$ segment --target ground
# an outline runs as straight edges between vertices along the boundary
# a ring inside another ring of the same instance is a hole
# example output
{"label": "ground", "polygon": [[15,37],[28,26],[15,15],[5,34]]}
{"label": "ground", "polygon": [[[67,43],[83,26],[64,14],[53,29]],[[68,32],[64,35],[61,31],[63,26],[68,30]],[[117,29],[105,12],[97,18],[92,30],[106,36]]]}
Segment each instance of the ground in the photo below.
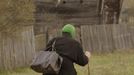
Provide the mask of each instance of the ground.
{"label": "ground", "polygon": [[[92,56],[90,62],[90,75],[134,75],[134,53],[133,51],[127,52],[122,51],[120,52],[121,51],[113,53],[107,53],[106,55],[106,53],[102,55],[103,54],[92,54]],[[4,71],[6,72],[1,72],[0,75],[42,75],[40,74],[35,72],[27,68],[23,69],[18,69],[14,71],[10,72]],[[88,66],[82,67],[78,66],[77,64],[76,66],[78,74],[79,75],[88,75],[88,71],[87,70]]]}

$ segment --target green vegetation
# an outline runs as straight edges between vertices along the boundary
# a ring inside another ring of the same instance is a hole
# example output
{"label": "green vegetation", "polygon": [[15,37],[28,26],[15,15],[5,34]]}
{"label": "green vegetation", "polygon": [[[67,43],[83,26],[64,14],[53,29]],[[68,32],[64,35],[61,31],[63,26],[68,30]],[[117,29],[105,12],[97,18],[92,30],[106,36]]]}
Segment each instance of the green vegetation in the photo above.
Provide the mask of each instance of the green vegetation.
{"label": "green vegetation", "polygon": [[[134,60],[134,56],[133,52],[118,52],[116,53],[110,54],[100,55],[96,55],[96,54],[92,56],[91,60],[90,61],[90,69],[91,75],[134,75],[134,70],[133,72],[134,68],[134,62],[133,64]],[[79,73],[78,71],[79,75],[87,75],[87,71],[85,71],[85,68],[87,69],[87,67],[83,68],[79,67],[78,66]]]}
{"label": "green vegetation", "polygon": [[[91,75],[134,75],[134,54],[133,54],[134,52],[133,51],[131,52],[132,51],[128,52],[119,52],[121,51],[118,52],[105,54],[101,55],[103,54],[93,54],[90,61],[90,71]],[[40,75],[42,74],[36,73],[33,71],[29,69],[20,69],[15,71],[9,72],[1,72],[0,75]],[[87,68],[87,66],[83,67],[81,67],[77,65],[76,66],[78,74],[79,75],[88,75]]]}

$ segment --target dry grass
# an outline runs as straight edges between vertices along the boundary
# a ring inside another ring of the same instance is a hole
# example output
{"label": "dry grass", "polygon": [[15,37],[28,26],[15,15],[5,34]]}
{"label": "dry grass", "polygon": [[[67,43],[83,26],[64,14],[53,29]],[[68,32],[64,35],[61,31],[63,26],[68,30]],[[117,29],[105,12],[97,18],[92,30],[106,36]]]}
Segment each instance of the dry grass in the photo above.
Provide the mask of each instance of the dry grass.
{"label": "dry grass", "polygon": [[124,0],[124,5],[125,7],[134,8],[134,0]]}
{"label": "dry grass", "polygon": [[23,25],[30,25],[28,24],[34,21],[33,11],[34,12],[35,11],[34,4],[33,5],[33,0],[2,0],[0,3],[0,11],[1,9],[0,14],[0,32],[9,33],[13,32],[20,29]]}
{"label": "dry grass", "polygon": [[[132,51],[128,52],[122,52],[118,51],[120,52],[116,52],[112,54],[98,55],[96,54],[92,56],[90,63],[90,67],[91,75],[134,75],[134,70],[133,72],[134,68],[133,68],[134,66],[134,62],[133,64],[134,60],[134,56],[133,52],[134,53],[133,51],[131,52]],[[87,67],[83,68],[79,67],[77,68],[78,70],[78,75],[83,75],[81,74],[87,75],[87,70],[86,72]]]}
{"label": "dry grass", "polygon": [[40,74],[35,72],[30,69],[26,68],[22,68],[24,69],[18,69],[14,71],[8,71],[0,72],[0,75],[42,75]]}
{"label": "dry grass", "polygon": [[[91,75],[134,75],[134,54],[133,54],[134,52],[133,51],[131,52],[132,51],[128,52],[119,52],[121,51],[110,54],[112,53],[110,53],[102,55],[103,54],[93,54],[90,61],[90,71]],[[21,69],[11,72],[4,72],[0,73],[0,75],[42,75],[37,73],[36,73],[33,71],[29,69]],[[83,67],[81,67],[77,65],[76,66],[78,75],[88,75],[87,66]]]}

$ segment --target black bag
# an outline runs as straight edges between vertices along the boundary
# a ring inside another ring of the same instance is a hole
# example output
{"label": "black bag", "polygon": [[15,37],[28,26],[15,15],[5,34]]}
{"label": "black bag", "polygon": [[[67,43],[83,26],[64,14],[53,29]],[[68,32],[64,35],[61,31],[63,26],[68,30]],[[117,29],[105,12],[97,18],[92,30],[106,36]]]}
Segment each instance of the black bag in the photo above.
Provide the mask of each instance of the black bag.
{"label": "black bag", "polygon": [[54,41],[53,45],[52,43],[51,51],[41,51],[36,57],[33,61],[31,65],[31,68],[35,71],[41,73],[54,74],[58,74],[60,70],[62,62],[63,62],[63,58],[57,53],[56,52],[55,45],[56,41]]}

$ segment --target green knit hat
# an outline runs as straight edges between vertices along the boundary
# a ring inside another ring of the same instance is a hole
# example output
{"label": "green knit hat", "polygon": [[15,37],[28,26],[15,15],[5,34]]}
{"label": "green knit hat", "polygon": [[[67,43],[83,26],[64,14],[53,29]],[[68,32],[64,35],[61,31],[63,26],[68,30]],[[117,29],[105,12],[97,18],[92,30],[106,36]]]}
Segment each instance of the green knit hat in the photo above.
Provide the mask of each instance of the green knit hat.
{"label": "green knit hat", "polygon": [[65,25],[62,29],[62,32],[66,32],[70,34],[74,39],[75,35],[75,27],[73,25],[69,24]]}

